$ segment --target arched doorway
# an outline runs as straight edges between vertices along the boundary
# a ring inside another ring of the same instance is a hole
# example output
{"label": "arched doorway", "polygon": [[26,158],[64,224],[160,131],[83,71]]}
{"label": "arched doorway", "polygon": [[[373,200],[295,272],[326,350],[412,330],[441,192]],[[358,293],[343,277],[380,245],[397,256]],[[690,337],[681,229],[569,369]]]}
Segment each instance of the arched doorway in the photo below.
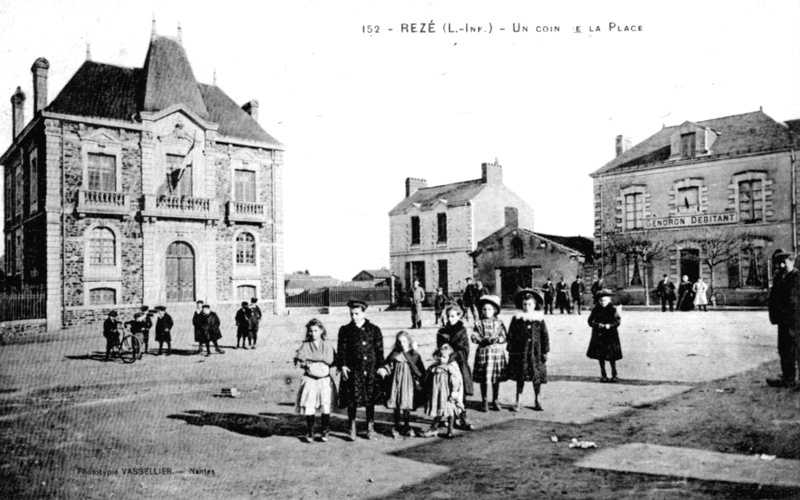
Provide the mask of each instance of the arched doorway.
{"label": "arched doorway", "polygon": [[191,247],[186,242],[174,242],[167,247],[166,260],[166,298],[167,302],[190,302],[195,300],[194,253]]}

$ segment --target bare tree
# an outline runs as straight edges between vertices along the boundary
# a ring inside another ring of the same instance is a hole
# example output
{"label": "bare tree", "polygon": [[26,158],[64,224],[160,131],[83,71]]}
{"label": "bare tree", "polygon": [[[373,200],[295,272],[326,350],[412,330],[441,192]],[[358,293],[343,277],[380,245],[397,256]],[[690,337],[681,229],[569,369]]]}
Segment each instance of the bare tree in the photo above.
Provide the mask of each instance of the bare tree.
{"label": "bare tree", "polygon": [[639,230],[634,231],[619,233],[608,235],[608,242],[607,249],[619,258],[621,255],[628,263],[632,260],[641,264],[643,277],[643,283],[645,291],[645,305],[650,306],[650,289],[651,283],[649,283],[648,269],[652,267],[654,262],[658,261],[666,257],[668,250],[668,246],[663,243],[652,238],[649,231]]}
{"label": "bare tree", "polygon": [[738,254],[740,247],[741,237],[728,229],[711,229],[698,236],[686,239],[680,241],[679,244],[684,245],[689,244],[695,246],[699,249],[699,260],[708,266],[710,274],[710,288],[709,293],[713,298],[715,283],[715,275],[714,271],[717,266],[727,262]]}

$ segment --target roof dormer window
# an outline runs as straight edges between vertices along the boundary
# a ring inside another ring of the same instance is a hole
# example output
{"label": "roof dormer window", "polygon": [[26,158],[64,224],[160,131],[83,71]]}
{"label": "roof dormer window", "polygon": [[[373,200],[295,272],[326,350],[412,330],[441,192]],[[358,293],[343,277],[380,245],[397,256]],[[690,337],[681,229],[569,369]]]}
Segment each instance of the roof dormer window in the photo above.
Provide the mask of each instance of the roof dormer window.
{"label": "roof dormer window", "polygon": [[696,134],[693,132],[689,133],[681,134],[681,148],[680,152],[682,158],[694,158],[696,155]]}

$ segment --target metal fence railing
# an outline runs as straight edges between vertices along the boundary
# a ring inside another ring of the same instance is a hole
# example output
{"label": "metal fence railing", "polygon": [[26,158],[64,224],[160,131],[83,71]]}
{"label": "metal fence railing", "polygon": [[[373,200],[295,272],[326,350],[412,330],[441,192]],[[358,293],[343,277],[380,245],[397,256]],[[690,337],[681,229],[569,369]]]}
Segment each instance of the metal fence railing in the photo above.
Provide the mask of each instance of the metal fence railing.
{"label": "metal fence railing", "polygon": [[46,294],[0,294],[0,321],[9,321],[31,319],[38,319],[46,317]]}
{"label": "metal fence railing", "polygon": [[287,307],[334,307],[345,306],[349,300],[363,300],[370,304],[389,304],[392,302],[391,289],[387,287],[367,288],[348,288],[333,287],[320,290],[305,291],[300,294],[289,296],[287,294],[285,302]]}

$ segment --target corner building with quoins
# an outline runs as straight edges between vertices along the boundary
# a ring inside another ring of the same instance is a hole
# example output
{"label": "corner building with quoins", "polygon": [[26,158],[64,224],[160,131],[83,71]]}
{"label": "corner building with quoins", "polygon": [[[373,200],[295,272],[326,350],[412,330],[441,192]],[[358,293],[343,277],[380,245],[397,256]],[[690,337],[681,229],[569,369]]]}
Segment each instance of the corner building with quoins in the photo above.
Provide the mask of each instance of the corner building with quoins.
{"label": "corner building with quoins", "polygon": [[24,119],[24,93],[18,88],[13,97],[13,144],[0,158],[4,170],[5,200],[4,229],[6,256],[5,269],[14,290],[46,293],[48,330],[101,319],[113,308],[126,317],[143,304],[182,307],[202,298],[218,310],[234,309],[237,302],[257,296],[263,310],[277,312],[283,309],[281,174],[284,147],[257,124],[258,102],[253,100],[240,107],[216,85],[197,83],[180,39],[156,35],[154,30],[143,68],[127,68],[94,62],[88,58],[52,102],[47,102],[48,61],[39,58],[33,65],[34,117],[27,125]]}
{"label": "corner building with quoins", "polygon": [[[685,274],[692,283],[700,276],[711,287],[711,267],[708,262],[705,240],[732,241],[726,257],[713,266],[715,297],[727,305],[764,305],[774,271],[773,257],[777,252],[797,250],[797,217],[793,215],[793,194],[796,190],[796,154],[800,129],[800,119],[779,123],[760,110],[748,113],[666,127],[633,147],[621,136],[617,136],[617,156],[591,175],[594,181],[595,251],[598,274],[605,275],[606,285],[617,288],[617,300],[643,303],[645,278],[652,293],[664,273],[677,285]],[[614,250],[614,241],[626,237],[644,239],[660,246],[663,251],[651,264],[638,262],[638,258]]]}

